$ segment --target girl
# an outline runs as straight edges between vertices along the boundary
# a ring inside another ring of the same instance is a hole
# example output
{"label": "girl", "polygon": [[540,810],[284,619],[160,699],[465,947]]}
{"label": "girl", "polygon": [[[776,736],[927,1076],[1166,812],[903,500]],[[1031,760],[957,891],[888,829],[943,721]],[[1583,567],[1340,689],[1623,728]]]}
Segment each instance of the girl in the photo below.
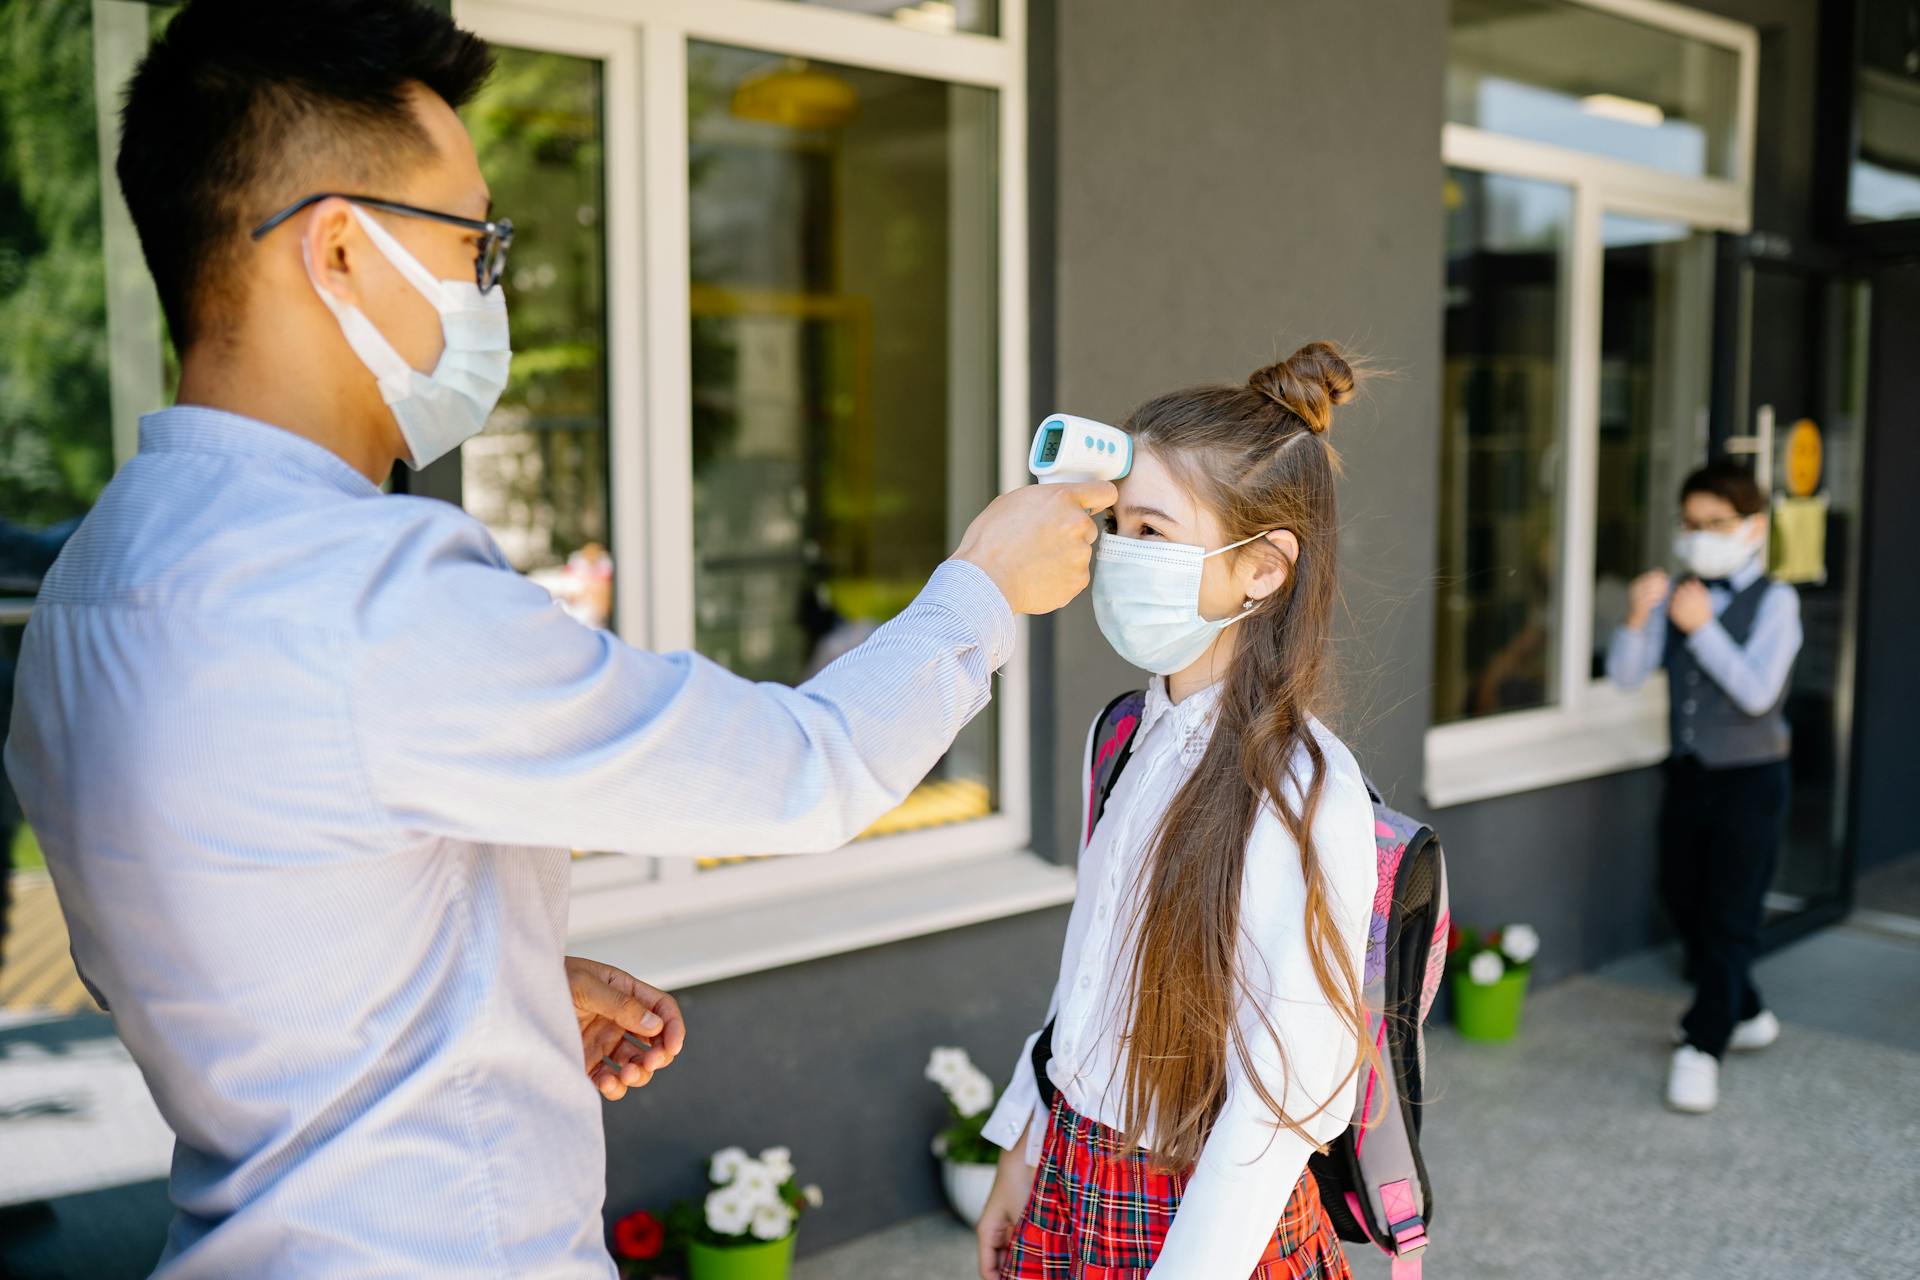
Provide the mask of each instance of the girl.
{"label": "girl", "polygon": [[1335,455],[1326,438],[1332,409],[1353,396],[1354,371],[1330,343],[1312,343],[1236,387],[1204,387],[1166,394],[1138,408],[1126,423],[1136,454],[1097,552],[1092,595],[1101,631],[1124,659],[1155,674],[1127,764],[1083,853],[1051,1015],[1055,1021],[1048,1075],[1059,1097],[1044,1110],[1027,1052],[985,1132],[1005,1149],[978,1234],[982,1280],[1347,1280],[1349,1273],[1306,1166],[1309,1154],[1347,1127],[1366,1050],[1360,976],[1377,876],[1372,813],[1364,779],[1349,752],[1311,714],[1324,672],[1335,585]]}

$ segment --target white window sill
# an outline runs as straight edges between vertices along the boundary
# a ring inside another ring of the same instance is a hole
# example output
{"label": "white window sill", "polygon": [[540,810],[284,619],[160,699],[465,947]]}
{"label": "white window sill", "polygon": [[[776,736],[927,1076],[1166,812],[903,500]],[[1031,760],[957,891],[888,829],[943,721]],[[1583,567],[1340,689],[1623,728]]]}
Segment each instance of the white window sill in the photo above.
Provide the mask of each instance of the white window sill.
{"label": "white window sill", "polygon": [[1635,692],[1625,693],[1599,682],[1585,691],[1579,708],[1519,712],[1429,729],[1425,739],[1425,796],[1431,807],[1440,808],[1530,791],[1660,763],[1669,755],[1665,675],[1657,675]]}
{"label": "white window sill", "polygon": [[675,990],[1064,904],[1073,900],[1075,872],[1024,851],[986,855],[849,883],[835,883],[756,902],[582,934],[570,940],[570,952],[619,967],[655,985]]}

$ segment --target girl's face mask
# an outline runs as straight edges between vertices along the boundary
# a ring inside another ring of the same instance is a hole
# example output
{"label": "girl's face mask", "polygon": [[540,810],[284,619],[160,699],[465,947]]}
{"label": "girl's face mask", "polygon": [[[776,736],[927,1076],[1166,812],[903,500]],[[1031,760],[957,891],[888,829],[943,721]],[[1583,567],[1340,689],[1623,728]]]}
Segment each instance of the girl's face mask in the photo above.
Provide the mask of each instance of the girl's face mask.
{"label": "girl's face mask", "polygon": [[1267,536],[1265,532],[1212,551],[1195,545],[1129,538],[1103,533],[1097,548],[1091,594],[1096,618],[1103,635],[1124,661],[1155,674],[1169,675],[1185,669],[1200,658],[1223,630],[1243,618],[1255,602],[1248,600],[1240,613],[1220,620],[1208,620],[1200,614],[1199,603],[1205,560]]}

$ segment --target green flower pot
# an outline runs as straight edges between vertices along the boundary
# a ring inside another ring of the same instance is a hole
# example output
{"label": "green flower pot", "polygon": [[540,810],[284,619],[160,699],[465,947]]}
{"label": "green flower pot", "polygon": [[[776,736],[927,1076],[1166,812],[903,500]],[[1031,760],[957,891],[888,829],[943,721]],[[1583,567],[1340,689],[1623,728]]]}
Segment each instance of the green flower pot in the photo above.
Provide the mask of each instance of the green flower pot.
{"label": "green flower pot", "polygon": [[1510,968],[1498,981],[1490,985],[1476,985],[1465,972],[1454,975],[1452,985],[1454,1021],[1461,1036],[1469,1040],[1485,1042],[1504,1042],[1513,1039],[1519,1027],[1530,971]]}
{"label": "green flower pot", "polygon": [[723,1247],[693,1241],[688,1244],[689,1280],[787,1280],[791,1272],[797,1232],[791,1232],[783,1239],[770,1242],[757,1241]]}

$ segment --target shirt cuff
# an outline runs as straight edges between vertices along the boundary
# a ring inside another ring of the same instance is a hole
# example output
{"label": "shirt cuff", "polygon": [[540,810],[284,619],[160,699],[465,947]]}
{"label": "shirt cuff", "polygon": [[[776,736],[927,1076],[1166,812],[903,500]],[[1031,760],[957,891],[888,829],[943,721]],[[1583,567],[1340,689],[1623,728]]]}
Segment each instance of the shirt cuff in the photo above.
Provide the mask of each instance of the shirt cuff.
{"label": "shirt cuff", "polygon": [[1039,1092],[1031,1063],[1031,1054],[1039,1033],[1035,1032],[1026,1039],[1009,1084],[983,1127],[983,1136],[1003,1149],[1012,1150],[1038,1108]]}
{"label": "shirt cuff", "polygon": [[972,626],[994,669],[1002,667],[1012,655],[1016,633],[1013,613],[1007,599],[986,572],[970,562],[950,558],[938,567],[920,596],[920,600],[944,608]]}

